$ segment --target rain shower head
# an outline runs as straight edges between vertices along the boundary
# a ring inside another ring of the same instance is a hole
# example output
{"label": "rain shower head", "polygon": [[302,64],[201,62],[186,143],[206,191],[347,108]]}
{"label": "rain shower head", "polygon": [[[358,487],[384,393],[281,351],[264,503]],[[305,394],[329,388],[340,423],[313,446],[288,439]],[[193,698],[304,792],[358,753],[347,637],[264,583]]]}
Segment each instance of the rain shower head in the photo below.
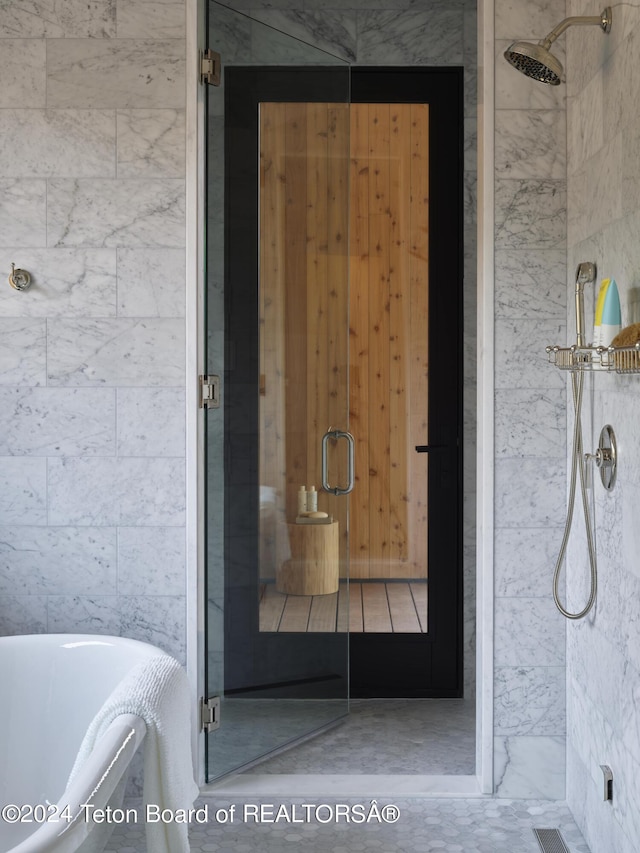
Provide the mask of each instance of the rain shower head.
{"label": "rain shower head", "polygon": [[558,37],[569,27],[573,25],[599,25],[604,33],[610,33],[612,18],[611,7],[606,7],[599,16],[581,16],[565,18],[547,37],[536,44],[524,41],[518,41],[511,44],[504,54],[505,59],[515,68],[535,80],[552,85],[560,85],[563,67],[559,60],[552,54],[549,48]]}

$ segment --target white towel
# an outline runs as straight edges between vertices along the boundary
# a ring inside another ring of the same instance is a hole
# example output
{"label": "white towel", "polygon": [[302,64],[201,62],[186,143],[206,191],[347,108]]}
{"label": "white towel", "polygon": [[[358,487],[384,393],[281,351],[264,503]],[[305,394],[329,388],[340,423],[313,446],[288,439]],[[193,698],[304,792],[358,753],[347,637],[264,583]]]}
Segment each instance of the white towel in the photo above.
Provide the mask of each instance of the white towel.
{"label": "white towel", "polygon": [[[71,774],[71,780],[90,754],[96,742],[116,717],[122,714],[136,714],[145,721],[147,729],[144,741],[144,769],[143,802],[145,813],[148,805],[171,810],[174,814],[179,809],[189,809],[200,792],[194,778],[191,754],[190,731],[191,714],[189,684],[184,670],[176,660],[168,655],[158,655],[142,662],[133,668],[115,688],[91,723],[84,738]],[[154,853],[189,853],[188,823],[146,823],[147,848]]]}

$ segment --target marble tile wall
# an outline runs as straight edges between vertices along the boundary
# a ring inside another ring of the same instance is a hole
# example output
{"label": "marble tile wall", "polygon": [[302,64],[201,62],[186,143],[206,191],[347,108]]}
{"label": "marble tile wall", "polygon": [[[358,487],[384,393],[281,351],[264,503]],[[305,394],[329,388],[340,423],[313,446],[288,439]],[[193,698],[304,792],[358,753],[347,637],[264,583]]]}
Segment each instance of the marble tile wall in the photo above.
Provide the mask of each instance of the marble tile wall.
{"label": "marble tile wall", "polygon": [[[0,99],[0,273],[0,634],[49,631],[82,631],[123,634],[155,643],[184,661],[186,645],[185,594],[185,395],[184,260],[185,230],[185,3],[135,0],[0,0],[0,43],[4,57]],[[16,293],[5,282],[12,261],[32,272],[33,286],[27,293]]]}
{"label": "marble tile wall", "polygon": [[[613,424],[621,452],[617,484],[611,493],[604,492],[597,476],[594,492],[599,581],[596,609],[588,618],[569,626],[567,648],[567,707],[568,711],[567,800],[593,853],[636,851],[640,834],[640,652],[640,590],[639,549],[636,501],[640,472],[640,439],[637,426],[640,415],[640,377],[594,374],[587,386],[586,444],[593,449],[603,424]],[[640,161],[638,101],[640,78],[636,54],[640,37],[640,9],[634,6],[614,6],[612,32],[606,36],[597,28],[574,28],[567,33],[568,157],[568,257],[570,270],[583,260],[596,261],[600,278],[615,277],[620,292],[623,326],[639,321],[640,251],[637,237],[640,220]],[[568,560],[568,597],[573,607],[581,608],[588,594],[588,564],[583,535],[575,538]],[[614,802],[603,802],[601,764],[610,764],[614,774]],[[581,0],[568,0],[568,14],[593,14],[593,6]],[[593,317],[593,291],[587,294],[587,328]]]}
{"label": "marble tile wall", "polygon": [[549,87],[518,74],[501,56],[508,45],[516,39],[540,39],[565,17],[565,0],[495,0],[495,492],[495,719],[495,790],[499,796],[564,798],[565,787],[565,622],[555,609],[551,593],[552,572],[562,533],[566,483],[566,379],[547,364],[545,345],[566,340],[566,132],[565,87]]}
{"label": "marble tile wall", "polygon": [[[475,683],[475,553],[476,361],[476,249],[477,51],[477,25],[476,0],[309,0],[225,0],[224,5],[252,17],[254,21],[232,14],[214,2],[210,4],[210,43],[231,61],[276,64],[287,61],[309,61],[309,44],[325,50],[342,60],[359,65],[465,65],[464,251],[464,505],[463,509],[465,694],[472,697]],[[211,265],[209,310],[211,319],[213,364],[209,368],[221,369],[222,272],[215,267],[216,248],[222,245],[218,225],[214,220],[209,232]],[[222,99],[218,93],[209,104],[213,144],[210,162],[210,197],[219,197],[222,163],[221,126]],[[279,29],[308,43],[296,48],[277,36]],[[214,432],[211,436],[212,448],[219,446],[219,436]],[[219,481],[219,473],[212,469],[211,475]]]}

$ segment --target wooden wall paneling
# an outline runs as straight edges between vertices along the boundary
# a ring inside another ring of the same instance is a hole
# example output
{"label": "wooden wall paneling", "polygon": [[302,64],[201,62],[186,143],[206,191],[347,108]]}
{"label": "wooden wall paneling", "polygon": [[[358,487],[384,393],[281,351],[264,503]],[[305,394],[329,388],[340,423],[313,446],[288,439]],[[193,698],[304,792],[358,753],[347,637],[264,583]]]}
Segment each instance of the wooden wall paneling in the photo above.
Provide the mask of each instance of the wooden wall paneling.
{"label": "wooden wall paneling", "polygon": [[390,232],[389,199],[389,104],[369,104],[369,151],[370,155],[369,232],[370,248],[369,281],[369,420],[370,524],[370,577],[385,577],[390,554],[389,465],[389,358],[390,354],[389,253]]}
{"label": "wooden wall paneling", "polygon": [[389,505],[390,521],[390,540],[388,577],[409,577],[411,573],[408,558],[411,540],[408,524],[408,507],[410,490],[409,475],[410,462],[408,413],[410,409],[410,387],[408,372],[410,368],[409,340],[410,314],[409,242],[411,161],[410,156],[410,131],[411,127],[410,104],[392,104],[390,110],[389,192],[390,232],[389,250],[390,330],[389,376],[390,386],[389,409],[390,433],[389,437],[390,451]]}
{"label": "wooden wall paneling", "polygon": [[[349,351],[349,178],[350,161],[349,140],[350,127],[349,108],[347,104],[329,104],[328,109],[328,128],[327,237],[328,247],[327,308],[328,313],[326,398],[328,422],[322,428],[318,436],[318,461],[321,436],[328,427],[347,429],[349,425],[348,363]],[[327,496],[331,513],[339,523],[341,576],[346,576],[348,553],[348,500],[343,496]],[[347,445],[343,439],[329,449],[331,462],[329,466],[330,483],[343,487],[348,483]]]}
{"label": "wooden wall paneling", "polygon": [[[411,313],[410,335],[411,345],[411,406],[410,417],[411,431],[410,446],[428,444],[428,403],[429,361],[428,354],[429,338],[428,334],[429,322],[429,147],[428,143],[429,125],[428,104],[412,104],[411,109],[411,249],[410,253]],[[410,527],[412,538],[412,560],[415,568],[414,577],[425,577],[428,573],[428,454],[415,454],[413,458],[411,482]]]}
{"label": "wooden wall paneling", "polygon": [[285,356],[286,364],[286,401],[287,519],[293,521],[297,513],[297,494],[299,485],[306,482],[307,472],[307,325],[301,318],[307,317],[307,288],[300,285],[306,281],[307,175],[306,161],[307,141],[307,109],[305,104],[287,102],[285,106],[286,124],[285,128],[286,164],[285,186],[286,190],[286,223],[284,236],[287,261],[285,279],[286,308],[285,312],[286,340]]}
{"label": "wooden wall paneling", "polygon": [[306,279],[299,282],[299,287],[306,287],[307,314],[299,319],[300,326],[306,330],[307,342],[307,374],[306,387],[298,392],[306,395],[307,404],[306,467],[302,483],[320,488],[321,475],[320,456],[321,438],[326,428],[328,386],[327,381],[327,347],[328,325],[327,284],[328,269],[327,238],[328,201],[327,196],[328,168],[328,112],[326,103],[310,103],[306,105],[307,117],[307,141],[306,160],[307,182],[306,231]]}
{"label": "wooden wall paneling", "polygon": [[283,238],[285,221],[284,212],[285,208],[284,185],[285,117],[283,104],[264,103],[260,113],[260,274],[259,290],[260,320],[260,430],[261,442],[259,466],[260,470],[260,483],[275,490],[275,502],[262,507],[260,515],[260,577],[273,578],[279,561],[287,554],[286,530],[283,526],[285,520],[286,464],[285,456],[284,403],[284,288],[285,248]]}
{"label": "wooden wall paneling", "polygon": [[368,106],[364,104],[352,104],[350,141],[351,159],[350,182],[350,291],[349,326],[350,358],[349,362],[350,378],[349,422],[355,441],[355,487],[350,497],[350,577],[355,578],[369,578],[369,416],[368,393],[369,321],[369,172]]}

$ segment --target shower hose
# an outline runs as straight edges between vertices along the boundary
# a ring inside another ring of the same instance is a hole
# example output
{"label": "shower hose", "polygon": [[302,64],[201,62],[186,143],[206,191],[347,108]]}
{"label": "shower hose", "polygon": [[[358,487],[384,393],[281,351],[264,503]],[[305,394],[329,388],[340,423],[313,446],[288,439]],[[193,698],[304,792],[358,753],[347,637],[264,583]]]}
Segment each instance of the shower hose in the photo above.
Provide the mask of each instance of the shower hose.
{"label": "shower hose", "polygon": [[[586,485],[586,468],[587,460],[583,452],[581,415],[583,395],[584,375],[583,370],[571,371],[573,399],[575,418],[573,434],[573,446],[569,497],[564,534],[553,577],[553,598],[558,609],[567,619],[578,620],[587,615],[595,603],[597,591],[597,567],[593,531],[589,509]],[[559,588],[561,570],[570,535],[574,511],[578,471],[579,474],[590,566],[590,595],[584,609],[577,613],[569,612],[560,601]]]}

